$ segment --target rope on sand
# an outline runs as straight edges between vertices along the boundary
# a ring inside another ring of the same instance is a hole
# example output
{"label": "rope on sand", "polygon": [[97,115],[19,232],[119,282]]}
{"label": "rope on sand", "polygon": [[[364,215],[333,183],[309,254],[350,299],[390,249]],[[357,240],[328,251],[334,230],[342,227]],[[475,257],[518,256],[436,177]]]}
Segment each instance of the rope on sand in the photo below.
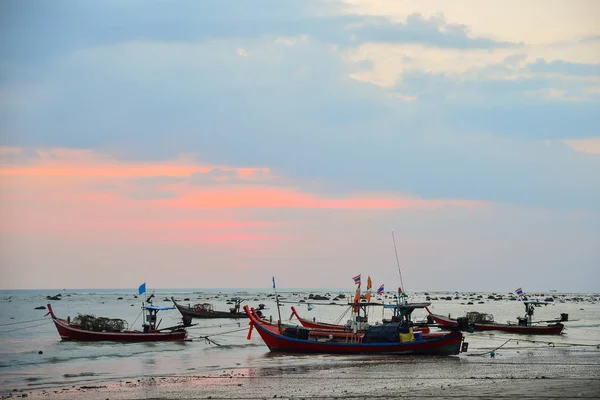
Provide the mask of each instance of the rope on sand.
{"label": "rope on sand", "polygon": [[467,354],[467,356],[476,356],[491,355],[493,358],[495,355],[495,351],[501,348],[508,343],[514,339],[508,339],[501,345],[490,351],[484,352],[485,353],[471,354]]}
{"label": "rope on sand", "polygon": [[600,348],[600,344],[592,344],[570,343],[558,343],[546,341],[534,340],[523,339],[517,338],[510,338],[500,345],[492,350],[481,353],[473,354],[467,354],[467,356],[480,356],[489,355],[494,358],[495,352],[510,342],[516,342],[518,345],[520,340],[522,342],[527,342],[535,344],[544,344],[551,347],[591,347]]}

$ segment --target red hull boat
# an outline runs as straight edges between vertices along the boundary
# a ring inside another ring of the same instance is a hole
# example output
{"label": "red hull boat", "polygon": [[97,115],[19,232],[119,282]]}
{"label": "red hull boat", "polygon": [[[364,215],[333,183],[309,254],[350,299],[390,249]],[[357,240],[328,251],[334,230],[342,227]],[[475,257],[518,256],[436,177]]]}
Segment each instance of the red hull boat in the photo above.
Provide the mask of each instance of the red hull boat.
{"label": "red hull boat", "polygon": [[[48,304],[48,309],[52,319],[62,340],[89,341],[106,341],[129,342],[164,341],[171,341],[184,340],[187,336],[187,331],[181,327],[165,328],[165,330],[170,329],[170,331],[166,331],[154,329],[150,329],[143,331],[102,332],[81,329],[79,325],[73,323],[67,320],[56,317],[50,304]],[[157,311],[164,308],[153,306],[147,306],[146,309],[151,310],[148,315],[156,315]]]}
{"label": "red hull boat", "polygon": [[368,340],[369,331],[363,333],[339,332],[335,334],[330,331],[324,330],[302,328],[298,329],[280,326],[259,319],[246,305],[244,309],[250,319],[251,329],[256,328],[264,342],[272,352],[312,353],[335,354],[379,354],[402,355],[456,355],[460,353],[463,336],[459,331],[454,331],[447,334],[422,334],[422,338],[400,342],[401,336],[396,335],[394,340],[375,342]]}
{"label": "red hull boat", "polygon": [[[301,318],[294,307],[295,306],[291,306],[292,316],[296,317],[302,326],[306,328],[324,330],[341,331],[343,332],[351,330],[351,328],[345,325],[341,325],[308,320],[308,319]],[[414,327],[414,332],[419,331],[423,333],[429,333],[430,329],[427,327]]]}
{"label": "red hull boat", "polygon": [[[487,323],[475,322],[470,322],[469,325],[474,331],[498,331],[511,333],[537,335],[557,335],[561,334],[564,328],[563,324],[559,322],[555,322],[548,325],[536,325],[500,324],[491,322]],[[441,315],[431,313],[427,307],[426,309],[432,319],[443,328],[450,328],[455,329],[459,327],[459,320]]]}
{"label": "red hull boat", "polygon": [[349,329],[344,325],[333,324],[313,321],[306,319],[300,317],[296,310],[294,306],[291,306],[292,316],[295,316],[301,324],[303,326],[307,328],[325,329],[329,330],[338,331],[345,331]]}

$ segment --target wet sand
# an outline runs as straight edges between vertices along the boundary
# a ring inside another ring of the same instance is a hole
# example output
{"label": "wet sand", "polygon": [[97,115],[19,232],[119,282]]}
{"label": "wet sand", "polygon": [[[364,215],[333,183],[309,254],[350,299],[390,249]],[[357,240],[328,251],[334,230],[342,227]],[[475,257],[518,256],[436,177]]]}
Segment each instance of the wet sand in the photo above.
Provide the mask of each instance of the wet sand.
{"label": "wet sand", "polygon": [[290,399],[365,399],[381,398],[492,399],[600,398],[600,353],[594,351],[578,354],[556,349],[539,353],[527,352],[492,358],[488,357],[406,358],[388,358],[359,360],[352,367],[345,363],[335,364],[322,368],[314,365],[306,366],[228,370],[222,372],[192,376],[170,376],[143,378],[39,390],[12,392],[2,398],[19,398],[25,394],[30,399],[84,400],[93,399],[267,399],[275,398]]}

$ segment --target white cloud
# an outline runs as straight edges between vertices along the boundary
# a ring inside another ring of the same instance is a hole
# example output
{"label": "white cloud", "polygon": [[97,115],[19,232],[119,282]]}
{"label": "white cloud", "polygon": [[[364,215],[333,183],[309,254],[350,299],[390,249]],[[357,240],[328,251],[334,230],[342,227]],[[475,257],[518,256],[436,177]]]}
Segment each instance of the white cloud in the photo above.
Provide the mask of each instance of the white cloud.
{"label": "white cloud", "polygon": [[550,100],[571,101],[580,101],[583,99],[576,96],[572,96],[568,94],[565,90],[561,90],[554,88],[543,88],[543,89],[524,91],[524,94],[531,97],[542,98]]}
{"label": "white cloud", "polygon": [[249,56],[248,55],[248,54],[244,49],[240,48],[238,48],[236,52],[238,56],[245,57]]}
{"label": "white cloud", "polygon": [[593,138],[565,140],[564,141],[566,144],[575,150],[580,152],[592,154],[600,154],[600,137]]}
{"label": "white cloud", "polygon": [[467,25],[473,37],[485,37],[502,41],[523,42],[531,44],[545,44],[562,41],[575,40],[600,34],[600,25],[597,20],[600,13],[600,3],[596,0],[529,0],[525,1],[519,0],[405,0],[343,0],[347,5],[345,12],[353,14],[387,17],[397,22],[405,22],[408,16],[415,13],[422,14],[426,19],[442,14],[448,23]]}
{"label": "white cloud", "polygon": [[[530,78],[533,74],[520,70],[528,64],[540,59],[550,62],[555,61],[564,61],[575,63],[600,64],[600,51],[596,51],[600,44],[600,40],[570,46],[566,45],[544,46],[525,46],[517,48],[473,49],[440,48],[422,44],[388,43],[367,43],[350,50],[346,54],[346,61],[352,64],[358,64],[369,61],[371,68],[358,70],[350,75],[354,79],[365,82],[370,82],[383,87],[391,87],[402,81],[403,74],[410,71],[418,71],[428,73],[461,76],[467,75],[495,65],[503,65],[513,71],[507,76],[506,72],[490,72],[488,78],[495,79],[499,78],[503,79],[521,77],[525,72]],[[585,78],[591,80],[595,78]]]}

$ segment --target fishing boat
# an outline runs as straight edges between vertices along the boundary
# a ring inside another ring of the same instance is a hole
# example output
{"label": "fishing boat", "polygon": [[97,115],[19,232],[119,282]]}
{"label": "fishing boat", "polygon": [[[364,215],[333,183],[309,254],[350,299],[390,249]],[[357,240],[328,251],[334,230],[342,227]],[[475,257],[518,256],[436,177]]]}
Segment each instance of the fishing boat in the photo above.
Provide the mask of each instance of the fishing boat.
{"label": "fishing boat", "polygon": [[177,303],[175,299],[171,297],[172,301],[184,318],[184,324],[188,324],[191,318],[199,318],[203,319],[216,318],[247,318],[246,313],[240,312],[240,308],[243,301],[241,298],[235,297],[230,300],[234,301],[234,306],[228,311],[219,311],[215,310],[213,305],[209,303],[197,303],[199,304],[185,306]]}
{"label": "fishing boat", "polygon": [[458,355],[461,351],[461,345],[464,339],[462,333],[458,330],[447,333],[436,334],[413,332],[406,322],[383,324],[370,327],[364,332],[347,332],[282,326],[280,322],[276,324],[257,318],[255,312],[246,305],[244,309],[250,321],[249,340],[253,328],[255,328],[271,352],[311,353],[334,354],[378,354],[401,355]]}
{"label": "fishing boat", "polygon": [[516,323],[511,322],[504,324],[494,322],[493,315],[489,314],[474,312],[468,312],[466,317],[456,318],[456,319],[433,313],[426,306],[426,310],[429,314],[429,320],[438,324],[443,329],[452,329],[459,328],[463,330],[486,331],[499,331],[511,333],[537,335],[557,335],[561,334],[564,328],[564,324],[560,323],[568,320],[568,314],[562,314],[560,319],[545,321],[532,321],[535,306],[546,305],[547,303],[535,300],[523,300],[526,309],[526,313],[524,317],[518,317]]}
{"label": "fishing boat", "polygon": [[[54,313],[51,304],[47,304],[48,312],[46,315],[50,315],[62,340],[89,341],[143,342],[154,341],[172,341],[185,340],[187,336],[187,332],[184,327],[180,325],[159,329],[160,321],[157,322],[157,315],[159,311],[173,309],[175,307],[158,306],[152,305],[150,300],[147,304],[143,304],[142,309],[145,319],[142,331],[121,329],[124,321],[119,319],[97,318],[90,316],[96,323],[96,327],[92,327],[87,324],[82,324],[76,316],[72,322],[69,317],[67,320],[56,317]],[[93,329],[100,327],[100,331]]]}

